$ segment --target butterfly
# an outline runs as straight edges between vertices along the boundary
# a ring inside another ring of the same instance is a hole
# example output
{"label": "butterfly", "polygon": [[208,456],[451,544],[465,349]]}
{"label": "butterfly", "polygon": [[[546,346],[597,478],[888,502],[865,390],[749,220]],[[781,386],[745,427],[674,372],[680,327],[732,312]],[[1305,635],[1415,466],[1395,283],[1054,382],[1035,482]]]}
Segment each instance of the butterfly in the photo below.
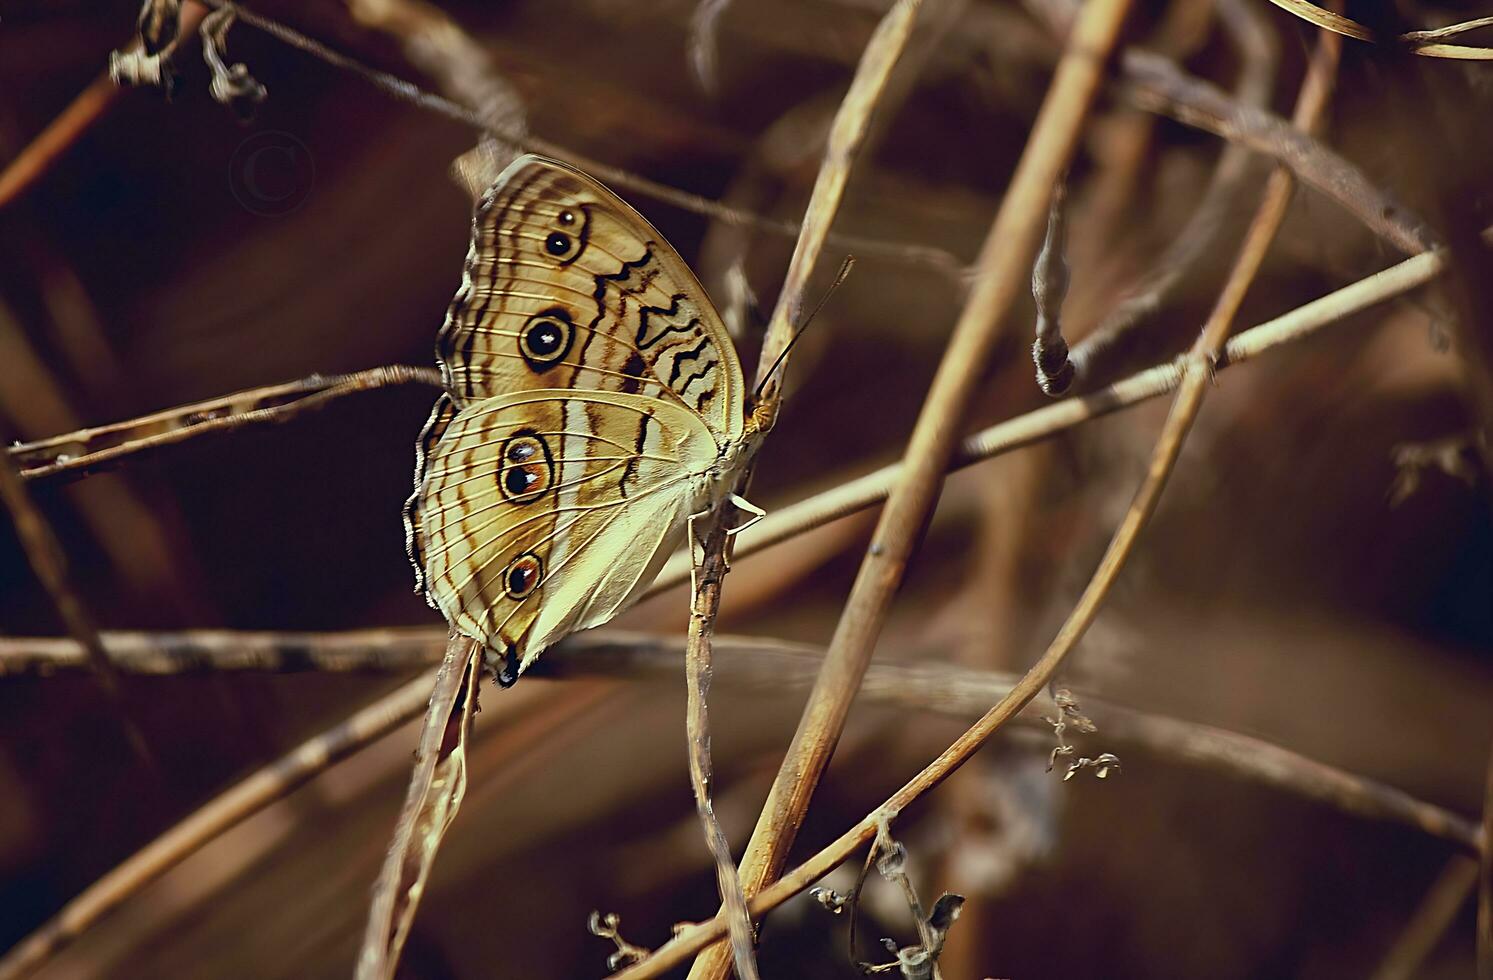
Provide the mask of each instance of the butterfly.
{"label": "butterfly", "polygon": [[436,353],[444,389],[416,443],[415,491],[405,504],[406,539],[419,593],[460,633],[483,644],[487,668],[507,687],[551,644],[573,631],[605,623],[637,599],[685,537],[691,522],[729,496],[748,514],[763,513],[732,493],[768,423],[767,412],[751,411],[740,362],[722,320],[684,260],[647,220],[594,179],[562,162],[528,154],[513,161],[477,202],[463,278],[438,335]]}

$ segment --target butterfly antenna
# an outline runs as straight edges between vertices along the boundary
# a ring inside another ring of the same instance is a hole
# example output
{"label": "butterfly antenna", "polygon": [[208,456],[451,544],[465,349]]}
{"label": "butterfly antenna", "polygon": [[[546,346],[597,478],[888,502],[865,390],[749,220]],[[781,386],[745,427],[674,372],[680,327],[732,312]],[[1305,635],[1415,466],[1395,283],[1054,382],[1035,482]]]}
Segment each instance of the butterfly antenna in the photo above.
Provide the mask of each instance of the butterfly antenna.
{"label": "butterfly antenna", "polygon": [[792,338],[761,379],[753,393],[753,400],[759,398],[767,383],[784,363],[787,356],[803,335],[806,329],[822,309],[829,299],[848,277],[855,263],[854,255],[846,255],[834,279],[825,291],[813,309],[796,330]]}

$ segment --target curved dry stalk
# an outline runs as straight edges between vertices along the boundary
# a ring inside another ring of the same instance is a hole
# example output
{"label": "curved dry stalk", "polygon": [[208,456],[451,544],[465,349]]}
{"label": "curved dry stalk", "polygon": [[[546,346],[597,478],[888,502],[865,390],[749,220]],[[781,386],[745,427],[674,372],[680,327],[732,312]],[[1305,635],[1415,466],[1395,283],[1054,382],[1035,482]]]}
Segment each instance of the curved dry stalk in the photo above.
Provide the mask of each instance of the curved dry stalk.
{"label": "curved dry stalk", "polygon": [[[170,632],[103,631],[100,635],[110,661],[120,674],[157,677],[210,672],[252,672],[291,673],[305,671],[391,673],[408,672],[440,664],[446,645],[446,630],[433,628],[352,630],[333,633],[213,630]],[[70,639],[0,637],[0,678],[41,677],[88,666],[86,653]]]}
{"label": "curved dry stalk", "polygon": [[[1405,32],[1391,39],[1413,54],[1429,57],[1465,60],[1493,60],[1493,48],[1443,44],[1438,40],[1493,24],[1493,18],[1484,17],[1434,30]],[[1314,25],[1339,35],[1371,43],[1382,43],[1383,39],[1370,28],[1356,21],[1303,0],[1269,0],[1275,5]]]}
{"label": "curved dry stalk", "polygon": [[1296,178],[1339,204],[1373,232],[1408,255],[1424,251],[1438,243],[1423,219],[1387,192],[1376,187],[1357,166],[1271,112],[1239,105],[1218,87],[1186,73],[1166,59],[1135,49],[1127,49],[1121,58],[1122,74],[1128,96],[1137,106],[1245,146],[1289,168]]}
{"label": "curved dry stalk", "polygon": [[441,385],[436,369],[394,364],[349,374],[326,376],[314,375],[292,382],[250,389],[120,422],[84,429],[6,448],[6,455],[20,467],[20,475],[28,480],[55,478],[79,479],[113,465],[128,457],[151,451],[203,435],[222,433],[257,424],[282,422],[348,394],[410,383]]}
{"label": "curved dry stalk", "polygon": [[[1252,151],[1241,142],[1226,141],[1208,184],[1186,223],[1140,280],[1095,329],[1071,346],[1070,361],[1072,372],[1079,377],[1092,376],[1096,363],[1128,345],[1129,337],[1161,309],[1179,283],[1217,245],[1224,231],[1233,226],[1227,217],[1251,172]],[[1257,0],[1225,0],[1217,5],[1218,20],[1233,47],[1237,50],[1241,66],[1232,97],[1238,105],[1257,110],[1268,109],[1275,84],[1279,58],[1276,38],[1258,7]]]}
{"label": "curved dry stalk", "polygon": [[[1352,315],[1429,283],[1445,272],[1445,260],[1441,252],[1429,252],[1407,259],[1230,338],[1214,368],[1216,373],[1313,334]],[[1175,390],[1183,374],[1181,358],[1142,371],[1084,397],[1053,404],[993,425],[965,438],[954,455],[950,469],[958,469],[1049,438],[1085,422],[1135,406]],[[744,557],[822,525],[869,508],[885,500],[901,473],[901,463],[885,466],[835,488],[778,509],[735,539],[734,555]],[[121,429],[157,418],[183,417],[201,409],[254,393],[246,392],[207,402],[175,408],[156,415],[10,448],[23,463],[31,452],[44,460],[51,448],[89,440],[91,432]],[[72,665],[61,649],[33,662],[9,659],[0,639],[0,676]],[[196,668],[189,640],[183,648],[149,665],[123,667],[130,672],[165,673]],[[647,594],[652,596],[689,580],[688,553],[680,552],[665,567]],[[312,381],[308,379],[253,392],[295,389]],[[182,439],[213,430],[199,425],[185,430]],[[47,475],[23,468],[22,475],[32,479]],[[1493,244],[1492,227],[1483,232],[1484,241]],[[337,669],[314,662],[309,669]],[[288,660],[280,669],[298,669]],[[236,426],[224,418],[223,428]]]}
{"label": "curved dry stalk", "polygon": [[[761,347],[756,375],[757,393],[754,417],[765,431],[771,429],[780,404],[781,384],[807,288],[826,243],[853,166],[866,141],[873,115],[917,22],[923,0],[899,0],[881,20],[868,41],[849,88],[836,113],[799,236]],[[722,581],[728,568],[729,537],[720,508],[705,519],[704,555],[694,596],[686,657],[689,686],[689,737],[692,783],[699,813],[716,862],[718,882],[731,939],[730,947],[702,958],[690,973],[696,977],[725,977],[733,961],[739,980],[751,980],[757,975],[753,951],[755,937],[745,898],[756,889],[739,875],[709,800],[710,759],[705,694],[711,671],[711,635],[720,603]],[[750,478],[750,470],[742,480],[742,490]]]}
{"label": "curved dry stalk", "polygon": [[407,939],[440,844],[457,813],[466,790],[466,746],[476,713],[483,655],[479,644],[453,632],[448,640],[443,662],[430,683],[426,716],[407,793],[386,859],[375,886],[369,915],[356,966],[356,980],[391,980]]}
{"label": "curved dry stalk", "polygon": [[254,773],[199,809],[86,889],[43,925],[0,959],[0,980],[18,980],[36,970],[98,920],[206,844],[335,763],[389,733],[417,715],[430,696],[434,671],[418,676],[335,727],[308,740],[284,756]]}
{"label": "curved dry stalk", "polygon": [[[1266,740],[1128,707],[1090,692],[1079,691],[1085,712],[1118,744],[1134,746],[1160,758],[1195,765],[1311,799],[1360,818],[1396,823],[1477,853],[1480,833],[1474,822],[1381,782],[1323,763]],[[153,675],[186,656],[196,667],[243,671],[277,671],[285,662],[325,664],[327,669],[399,673],[440,664],[448,636],[443,628],[322,633],[277,633],[206,630],[177,633],[102,633],[111,657],[123,672],[140,666]],[[895,659],[870,666],[860,696],[868,704],[968,719],[1004,696],[1020,678],[1015,674],[967,668],[943,662],[908,662]],[[603,629],[571,635],[530,669],[536,678],[575,680],[602,678],[676,682],[683,664],[684,637]],[[714,683],[740,695],[772,697],[809,687],[823,662],[821,647],[761,637],[715,635]],[[429,671],[291,753],[274,768],[296,776],[271,802],[311,776],[287,761],[292,757],[329,766],[421,713],[427,703],[434,672]],[[74,670],[80,661],[70,641],[41,638],[0,638],[0,662],[19,658]],[[1041,692],[1012,722],[1047,732],[1057,707]],[[361,731],[351,748],[333,748]],[[360,720],[387,717],[376,729]],[[134,877],[139,886],[154,879]]]}
{"label": "curved dry stalk", "polygon": [[1093,0],[1083,10],[978,262],[981,273],[952,337],[910,441],[904,478],[894,488],[842,614],[824,664],[755,829],[740,868],[748,895],[758,892],[779,873],[818,780],[838,740],[891,599],[934,503],[957,442],[956,427],[971,399],[1007,308],[1017,297],[1042,232],[1050,188],[1069,161],[1084,119],[1102,81],[1104,55],[1114,46],[1129,0]]}

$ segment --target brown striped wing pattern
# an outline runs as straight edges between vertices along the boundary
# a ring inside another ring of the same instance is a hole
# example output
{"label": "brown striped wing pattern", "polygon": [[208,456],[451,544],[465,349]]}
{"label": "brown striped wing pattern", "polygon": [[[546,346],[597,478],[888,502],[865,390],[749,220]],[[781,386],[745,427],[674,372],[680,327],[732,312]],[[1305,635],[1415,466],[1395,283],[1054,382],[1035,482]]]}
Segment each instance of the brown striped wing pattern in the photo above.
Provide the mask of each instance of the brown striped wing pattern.
{"label": "brown striped wing pattern", "polygon": [[437,356],[445,387],[417,444],[416,488],[405,509],[408,542],[419,589],[460,633],[482,641],[500,681],[512,682],[548,645],[569,632],[608,621],[636,597],[683,538],[686,520],[729,491],[745,440],[744,387],[739,361],[720,319],[687,264],[648,222],[595,180],[559,162],[528,155],[515,160],[478,203],[463,280],[438,337]]}

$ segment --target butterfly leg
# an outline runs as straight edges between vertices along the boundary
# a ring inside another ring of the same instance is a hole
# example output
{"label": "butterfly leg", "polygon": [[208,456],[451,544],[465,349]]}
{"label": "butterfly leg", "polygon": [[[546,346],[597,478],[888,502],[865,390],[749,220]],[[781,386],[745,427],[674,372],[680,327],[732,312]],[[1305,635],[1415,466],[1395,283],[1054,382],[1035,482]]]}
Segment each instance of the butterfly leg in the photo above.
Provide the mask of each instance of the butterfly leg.
{"label": "butterfly leg", "polygon": [[[739,495],[732,493],[729,498],[730,502],[741,512],[749,515],[748,519],[743,523],[726,531],[728,538],[745,531],[766,517],[766,512]],[[726,568],[730,569],[729,552],[726,559]]]}
{"label": "butterfly leg", "polygon": [[696,521],[709,516],[710,511],[703,511],[699,513],[689,515],[687,519],[687,535],[690,560],[691,595],[691,606],[692,612],[698,612],[695,606],[699,593],[698,572],[703,564],[705,553],[703,542],[696,533]]}
{"label": "butterfly leg", "polygon": [[728,536],[733,536],[745,531],[766,517],[768,513],[737,494],[733,493],[727,498],[738,510],[750,516],[744,523],[727,531]]}

